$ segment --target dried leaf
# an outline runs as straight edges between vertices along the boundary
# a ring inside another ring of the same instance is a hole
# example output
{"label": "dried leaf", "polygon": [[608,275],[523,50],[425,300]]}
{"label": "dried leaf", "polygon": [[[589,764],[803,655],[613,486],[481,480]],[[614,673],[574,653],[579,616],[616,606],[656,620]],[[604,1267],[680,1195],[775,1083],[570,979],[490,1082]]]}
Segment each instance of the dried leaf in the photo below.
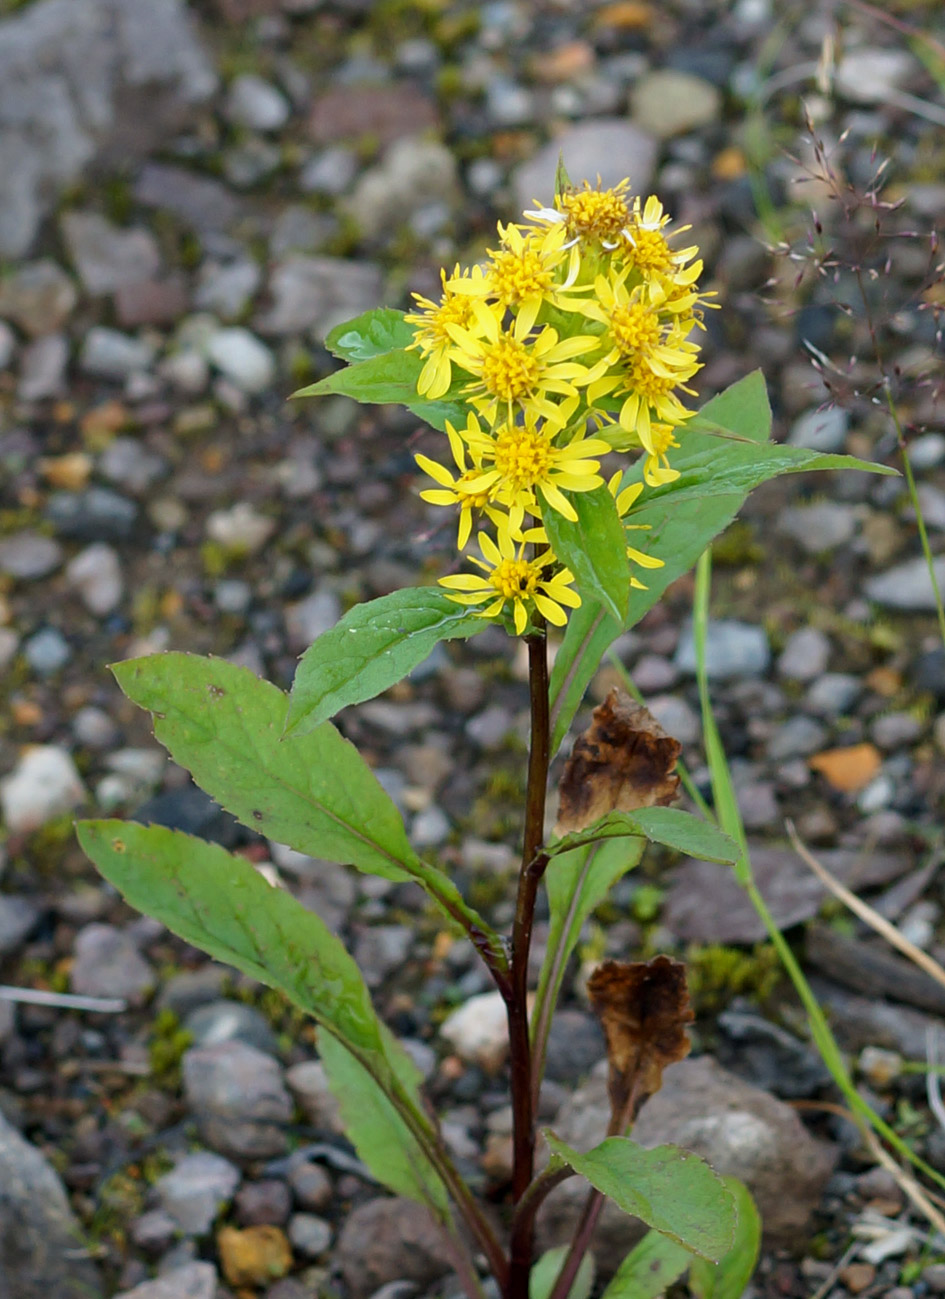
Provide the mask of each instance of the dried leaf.
{"label": "dried leaf", "polygon": [[648,710],[614,688],[603,703],[595,709],[591,725],[576,741],[561,778],[559,789],[559,810],[555,833],[559,835],[584,829],[612,811],[627,812],[646,807],[670,805],[678,795],[679,776],[672,774],[681,751],[681,744],[667,734]]}
{"label": "dried leaf", "polygon": [[642,1103],[661,1088],[663,1069],[688,1055],[691,1044],[685,1027],[695,1018],[689,1000],[684,964],[662,954],[646,962],[606,962],[595,970],[587,984],[591,1005],[599,1018],[606,1037],[609,1068],[608,1088],[613,1112],[612,1131],[621,1132],[634,1119]]}

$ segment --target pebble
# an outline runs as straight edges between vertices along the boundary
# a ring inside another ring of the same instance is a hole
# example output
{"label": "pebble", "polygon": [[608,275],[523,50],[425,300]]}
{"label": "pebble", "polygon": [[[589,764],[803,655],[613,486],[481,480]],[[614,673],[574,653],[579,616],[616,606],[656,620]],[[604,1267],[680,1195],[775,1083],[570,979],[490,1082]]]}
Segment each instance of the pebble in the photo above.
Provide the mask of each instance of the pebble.
{"label": "pebble", "polygon": [[42,913],[39,907],[29,898],[19,895],[7,896],[0,893],[0,959],[16,951],[38,922]]}
{"label": "pebble", "polygon": [[355,944],[354,957],[369,987],[379,987],[406,959],[415,940],[414,932],[405,925],[390,924],[371,926],[362,930]]}
{"label": "pebble", "polygon": [[667,690],[678,680],[678,671],[670,659],[662,655],[652,654],[644,654],[634,663],[632,673],[634,683],[639,691],[645,695]]}
{"label": "pebble", "polygon": [[146,341],[105,326],[92,326],[85,335],[79,358],[79,367],[86,374],[107,379],[122,380],[139,371],[147,371],[154,359],[154,348]]}
{"label": "pebble", "polygon": [[98,467],[103,476],[123,488],[136,494],[143,493],[167,472],[168,464],[163,456],[151,450],[138,439],[130,436],[118,436],[111,441],[101,454]]}
{"label": "pebble", "polygon": [[160,267],[160,253],[153,235],[143,227],[124,231],[96,212],[74,212],[65,213],[61,222],[64,241],[71,260],[87,293],[94,297],[112,294],[121,287],[151,280],[158,274]]}
{"label": "pebble", "polygon": [[340,258],[293,254],[276,264],[271,273],[268,287],[273,306],[255,318],[254,324],[262,334],[281,336],[311,332],[317,341],[323,341],[333,327],[365,311],[378,306],[383,294],[381,270],[376,264],[365,262],[354,262]]}
{"label": "pebble", "polygon": [[69,343],[63,334],[53,333],[34,340],[22,350],[20,358],[20,372],[17,391],[20,398],[25,401],[38,401],[58,395],[64,386],[69,355]]}
{"label": "pebble", "polygon": [[909,456],[914,471],[919,472],[935,467],[945,461],[945,435],[935,432],[923,434],[909,443]]}
{"label": "pebble", "polygon": [[854,103],[888,105],[891,93],[902,89],[918,70],[915,59],[904,49],[864,47],[847,51],[840,60],[835,73],[834,84],[840,94]]}
{"label": "pebble", "polygon": [[209,1232],[222,1208],[231,1200],[242,1178],[240,1170],[233,1164],[219,1155],[203,1151],[184,1156],[174,1168],[155,1182],[154,1191],[161,1205],[182,1231],[191,1236],[204,1236]]}
{"label": "pebble", "polygon": [[316,1130],[327,1133],[343,1134],[344,1130],[341,1122],[338,1103],[329,1086],[325,1070],[321,1060],[312,1060],[293,1065],[286,1071],[286,1082],[292,1094],[305,1114],[308,1121]]}
{"label": "pebble", "polygon": [[453,1271],[454,1264],[450,1247],[444,1244],[442,1234],[424,1206],[402,1198],[383,1197],[358,1205],[346,1218],[337,1243],[335,1259],[352,1299],[368,1299],[391,1281],[408,1281],[423,1291],[433,1282]]}
{"label": "pebble", "polygon": [[225,114],[231,123],[253,130],[267,132],[279,130],[287,121],[290,114],[290,105],[284,95],[274,86],[263,78],[253,74],[240,74],[231,83],[225,104]]}
{"label": "pebble", "polygon": [[916,742],[925,729],[924,723],[917,717],[905,712],[892,712],[879,716],[873,724],[871,732],[872,738],[880,749],[891,750]]}
{"label": "pebble", "polygon": [[76,937],[70,979],[72,992],[84,995],[123,998],[132,1003],[140,1003],[157,982],[154,971],[127,932],[108,924],[93,922],[80,930]]}
{"label": "pebble", "polygon": [[507,1024],[504,1003],[498,991],[475,995],[449,1014],[440,1027],[440,1034],[461,1059],[478,1065],[489,1073],[494,1073],[500,1068],[508,1052]]}
{"label": "pebble", "polygon": [[305,1161],[292,1164],[287,1175],[289,1186],[296,1201],[303,1209],[319,1212],[328,1208],[334,1196],[334,1188],[331,1178],[319,1164]]}
{"label": "pebble", "polygon": [[0,573],[17,580],[30,581],[47,576],[61,565],[63,558],[62,548],[54,539],[33,531],[22,531],[0,539]]}
{"label": "pebble", "polygon": [[826,673],[810,686],[804,698],[804,707],[819,716],[830,717],[838,716],[848,712],[862,691],[862,684],[859,678],[847,673]]}
{"label": "pebble", "polygon": [[291,1211],[291,1195],[285,1182],[274,1178],[269,1178],[247,1183],[237,1192],[234,1204],[235,1213],[240,1226],[276,1225],[283,1226],[287,1221]]}
{"label": "pebble", "polygon": [[356,183],[351,196],[344,204],[344,209],[366,237],[374,238],[392,230],[426,205],[439,201],[451,206],[457,199],[457,167],[453,152],[441,142],[420,137],[407,137],[390,144],[380,164],[367,170]]}
{"label": "pebble", "polygon": [[16,351],[16,337],[13,331],[4,321],[0,320],[0,374],[12,366]]}
{"label": "pebble", "polygon": [[194,1261],[164,1272],[154,1280],[144,1282],[115,1296],[115,1299],[216,1299],[218,1291],[218,1278],[216,1269],[211,1263]]}
{"label": "pebble", "polygon": [[517,210],[550,204],[553,198],[553,181],[560,152],[573,180],[579,184],[584,177],[593,182],[599,173],[604,187],[613,186],[629,176],[635,193],[647,193],[653,179],[657,160],[658,142],[653,134],[623,117],[597,117],[568,127],[517,168],[512,178]]}
{"label": "pebble", "polygon": [[451,822],[444,812],[433,803],[416,814],[410,826],[410,838],[413,846],[419,850],[436,847],[446,843],[452,832]]}
{"label": "pebble", "polygon": [[299,187],[303,193],[316,194],[328,197],[336,197],[346,192],[356,177],[358,170],[358,158],[352,150],[339,146],[326,149],[312,157],[302,166],[298,176]]}
{"label": "pebble", "polygon": [[857,507],[836,502],[823,501],[809,505],[788,507],[777,515],[777,529],[793,538],[808,554],[815,554],[830,551],[849,542],[855,534],[860,513]]}
{"label": "pebble", "polygon": [[121,602],[124,592],[124,583],[120,560],[116,551],[105,542],[94,543],[78,553],[69,563],[65,572],[68,583],[79,595],[88,610],[97,616],[102,617],[113,611]]}
{"label": "pebble", "polygon": [[138,505],[108,488],[92,487],[84,491],[76,492],[58,491],[52,494],[47,505],[46,516],[57,534],[68,539],[85,542],[104,541],[126,541],[131,535],[138,517]]}
{"label": "pebble", "polygon": [[218,999],[199,1006],[189,1012],[184,1020],[184,1027],[192,1035],[194,1046],[211,1046],[221,1042],[236,1041],[243,1042],[267,1054],[275,1056],[279,1052],[275,1035],[268,1021],[260,1012],[244,1003],[225,999]]}
{"label": "pebble", "polygon": [[833,406],[825,409],[816,409],[807,411],[796,419],[792,426],[787,440],[790,445],[814,450],[823,453],[834,453],[842,451],[845,444],[849,419],[848,412],[840,407]]}
{"label": "pebble", "polygon": [[813,681],[823,676],[831,653],[831,646],[828,637],[817,628],[802,628],[791,635],[777,661],[778,674],[788,679],[803,682]]}
{"label": "pebble", "polygon": [[60,671],[71,659],[72,651],[68,642],[59,630],[53,627],[45,627],[38,631],[23,643],[23,652],[27,662],[34,672],[41,677],[51,677]]}
{"label": "pebble", "polygon": [[488,752],[500,749],[513,728],[514,720],[507,708],[497,704],[492,704],[466,722],[464,729],[467,736],[482,749]]}
{"label": "pebble", "polygon": [[[770,662],[770,649],[767,636],[762,627],[733,620],[709,620],[706,634],[706,668],[709,679],[720,680],[763,675],[767,670]],[[696,675],[696,655],[691,622],[687,622],[682,631],[674,662],[679,671],[687,675]]]}
{"label": "pebble", "polygon": [[223,1227],[217,1235],[217,1243],[224,1275],[229,1284],[240,1289],[248,1287],[255,1288],[286,1275],[292,1266],[292,1255],[288,1240],[280,1228],[272,1225],[258,1225],[240,1230],[229,1226]]}
{"label": "pebble", "polygon": [[146,1254],[153,1257],[162,1254],[171,1246],[179,1231],[178,1224],[165,1209],[151,1209],[132,1221],[130,1228],[130,1236],[135,1245]]}
{"label": "pebble", "polygon": [[[633,86],[630,97],[631,114],[635,122],[658,140],[665,140],[711,125],[720,119],[722,104],[722,97],[718,87],[700,77],[675,69],[667,68],[646,73]],[[634,180],[634,187],[639,190],[639,184]]]}
{"label": "pebble", "polygon": [[293,1105],[283,1081],[281,1068],[272,1057],[243,1042],[227,1041],[210,1046],[190,1048],[183,1057],[182,1066],[185,1097],[196,1116],[204,1140],[215,1150],[230,1157],[260,1159],[282,1154],[286,1146],[286,1127],[292,1117]]}
{"label": "pebble", "polygon": [[238,319],[242,315],[260,287],[262,274],[256,262],[248,258],[240,258],[222,264],[211,259],[201,264],[198,275],[198,281],[194,296],[194,304],[199,310],[213,313],[227,321]]}
{"label": "pebble", "polygon": [[273,519],[260,513],[247,501],[240,501],[227,509],[215,511],[208,516],[206,524],[206,536],[226,550],[235,554],[254,554],[261,550],[272,535],[276,525]]}
{"label": "pebble", "polygon": [[302,600],[287,605],[285,609],[286,631],[290,650],[299,653],[306,649],[320,635],[335,625],[341,616],[341,603],[337,594],[328,587],[319,588]]}
{"label": "pebble", "polygon": [[290,1218],[287,1231],[289,1241],[296,1252],[306,1258],[318,1258],[325,1254],[332,1242],[333,1233],[331,1225],[323,1219],[310,1213],[296,1213]]}
{"label": "pebble", "polygon": [[812,718],[800,715],[783,723],[772,736],[767,747],[768,757],[775,761],[783,761],[791,758],[807,756],[822,748],[828,737],[827,729]]}
{"label": "pebble", "polygon": [[[911,611],[934,611],[936,607],[935,594],[927,565],[923,555],[897,565],[883,573],[867,578],[862,587],[867,598],[885,607]],[[934,569],[940,592],[945,590],[945,556],[939,556],[934,561]]]}
{"label": "pebble", "polygon": [[19,648],[19,636],[10,628],[0,627],[0,673],[4,672],[12,662]]}
{"label": "pebble", "polygon": [[260,393],[272,385],[276,371],[275,359],[269,348],[245,328],[236,326],[219,330],[209,338],[206,345],[207,355],[213,365],[243,393]]}
{"label": "pebble", "polygon": [[779,823],[781,814],[774,788],[770,782],[762,781],[752,781],[737,787],[736,792],[738,806],[745,827],[750,830],[759,829]]}
{"label": "pebble", "polygon": [[701,719],[699,715],[685,699],[674,695],[658,695],[647,700],[647,707],[667,733],[684,745],[697,743],[701,735]]}
{"label": "pebble", "polygon": [[0,807],[5,825],[10,833],[26,833],[39,828],[48,822],[76,809],[86,800],[87,794],[71,756],[66,750],[54,745],[37,745],[26,749],[9,775],[0,780]]}
{"label": "pebble", "polygon": [[73,281],[58,264],[48,258],[21,266],[0,282],[0,316],[11,321],[32,337],[40,337],[56,331],[66,322],[76,306],[78,295]]}

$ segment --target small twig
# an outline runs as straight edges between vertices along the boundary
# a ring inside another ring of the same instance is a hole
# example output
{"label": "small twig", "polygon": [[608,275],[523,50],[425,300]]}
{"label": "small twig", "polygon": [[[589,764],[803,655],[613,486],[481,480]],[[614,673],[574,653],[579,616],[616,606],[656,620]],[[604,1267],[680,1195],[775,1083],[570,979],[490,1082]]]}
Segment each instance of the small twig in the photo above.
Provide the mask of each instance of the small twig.
{"label": "small twig", "polygon": [[127,1009],[127,1002],[119,998],[105,998],[53,992],[44,990],[20,988],[6,985],[0,985],[0,1000],[65,1009],[71,1009],[97,1013],[121,1013]]}

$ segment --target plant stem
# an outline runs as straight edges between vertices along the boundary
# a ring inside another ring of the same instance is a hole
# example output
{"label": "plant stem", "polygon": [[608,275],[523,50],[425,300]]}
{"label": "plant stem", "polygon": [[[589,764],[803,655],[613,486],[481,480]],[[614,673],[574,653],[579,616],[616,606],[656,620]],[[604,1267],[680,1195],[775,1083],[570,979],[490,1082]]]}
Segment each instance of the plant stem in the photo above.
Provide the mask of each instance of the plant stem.
{"label": "plant stem", "polygon": [[[532,1181],[534,1165],[534,1122],[527,996],[529,955],[537,890],[548,860],[542,852],[546,792],[550,752],[549,685],[545,628],[527,636],[531,714],[531,729],[522,860],[511,945],[511,988],[506,1000],[509,1027],[511,1091],[513,1118],[513,1199],[519,1203]],[[514,1237],[515,1248],[511,1255],[506,1299],[527,1299],[533,1240],[530,1222]]]}
{"label": "plant stem", "polygon": [[548,1299],[567,1299],[589,1245],[605,1200],[605,1194],[591,1187],[569,1251]]}

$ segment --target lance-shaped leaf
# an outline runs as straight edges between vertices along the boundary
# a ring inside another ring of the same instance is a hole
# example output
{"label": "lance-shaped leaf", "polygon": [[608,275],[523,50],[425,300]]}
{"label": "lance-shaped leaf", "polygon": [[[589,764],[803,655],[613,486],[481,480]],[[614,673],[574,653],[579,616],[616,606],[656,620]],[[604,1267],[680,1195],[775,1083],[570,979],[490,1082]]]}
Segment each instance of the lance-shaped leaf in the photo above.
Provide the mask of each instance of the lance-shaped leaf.
{"label": "lance-shaped leaf", "polygon": [[365,404],[401,404],[437,429],[444,430],[446,419],[455,425],[465,425],[468,407],[460,396],[453,397],[452,391],[439,401],[429,401],[421,398],[417,390],[417,383],[424,361],[418,352],[400,349],[373,355],[343,367],[325,378],[292,394],[293,399],[334,394],[346,396]]}
{"label": "lance-shaped leaf", "polygon": [[649,1231],[625,1258],[603,1294],[602,1299],[661,1299],[671,1284],[681,1276],[694,1260],[694,1256],[681,1245],[655,1231]]}
{"label": "lance-shaped leaf", "polygon": [[476,635],[488,626],[487,621],[469,613],[447,597],[438,587],[423,587],[400,590],[354,607],[333,627],[319,636],[302,656],[293,683],[286,726],[287,734],[302,734],[315,728],[342,708],[374,697],[400,680],[425,659],[440,640]]}
{"label": "lance-shaped leaf", "polygon": [[392,351],[405,350],[414,340],[414,327],[406,323],[403,312],[389,308],[380,308],[365,312],[354,318],[334,327],[327,336],[325,346],[333,355],[350,363],[363,361]]}
{"label": "lance-shaped leaf", "polygon": [[[569,1250],[569,1246],[565,1245],[552,1248],[544,1253],[532,1266],[529,1276],[529,1299],[547,1299],[551,1293]],[[566,1299],[588,1299],[594,1284],[595,1268],[593,1254],[585,1253]]]}
{"label": "lance-shaped leaf", "polygon": [[689,1287],[696,1299],[741,1299],[755,1269],[761,1247],[762,1221],[751,1195],[743,1183],[734,1178],[723,1178],[725,1185],[735,1202],[737,1214],[737,1222],[735,1238],[730,1249],[717,1265],[702,1259],[694,1259],[690,1270]]}
{"label": "lance-shaped leaf", "polygon": [[695,1016],[690,1005],[684,964],[661,954],[649,961],[626,963],[609,961],[596,968],[587,983],[588,996],[605,1034],[609,1070],[608,1087],[614,1130],[624,1130],[634,1120],[642,1104],[661,1088],[664,1068],[685,1058],[691,1048],[687,1028]]}
{"label": "lance-shaped leaf", "polygon": [[647,1150],[625,1137],[611,1137],[582,1155],[547,1131],[544,1135],[553,1156],[550,1168],[554,1169],[556,1161],[570,1167],[625,1211],[697,1254],[716,1262],[731,1248],[736,1226],[735,1201],[724,1183],[703,1160],[691,1152],[670,1144]]}
{"label": "lance-shaped leaf", "polygon": [[582,830],[569,833],[546,846],[545,852],[551,856],[606,839],[642,836],[649,841],[662,844],[688,856],[730,864],[738,860],[739,849],[731,838],[715,826],[681,809],[661,807],[649,807],[631,813],[611,812]]}
{"label": "lance-shaped leaf", "polygon": [[371,1168],[382,1179],[394,1177],[401,1192],[408,1195],[410,1183],[393,1159],[408,1160],[416,1180],[414,1197],[446,1214],[447,1196],[437,1171],[424,1152],[420,1137],[434,1139],[423,1110],[413,1066],[377,1017],[359,969],[338,938],[321,921],[284,890],[272,886],[245,860],[214,844],[159,826],[144,826],[116,819],[79,823],[78,840],[95,865],[133,907],[157,919],[189,943],[283,993],[343,1044],[379,1094],[388,1097],[398,1119],[397,1138],[386,1152],[391,1164],[384,1175],[381,1162]]}
{"label": "lance-shaped leaf", "polygon": [[224,660],[179,653],[165,653],[122,662],[112,669],[127,697],[153,713],[155,736],[206,792],[247,826],[308,855],[352,865],[394,881],[416,880],[446,913],[480,934],[499,955],[500,942],[463,899],[449,877],[420,859],[409,844],[401,816],[357,750],[327,722],[304,735],[283,738],[289,698],[275,686]]}
{"label": "lance-shaped leaf", "polygon": [[626,554],[625,530],[618,516],[615,501],[606,487],[602,486],[591,492],[572,493],[569,499],[577,515],[577,521],[567,520],[555,510],[546,510],[543,519],[554,553],[571,570],[581,596],[598,600],[612,617],[620,621],[626,616],[630,583],[630,572]]}

